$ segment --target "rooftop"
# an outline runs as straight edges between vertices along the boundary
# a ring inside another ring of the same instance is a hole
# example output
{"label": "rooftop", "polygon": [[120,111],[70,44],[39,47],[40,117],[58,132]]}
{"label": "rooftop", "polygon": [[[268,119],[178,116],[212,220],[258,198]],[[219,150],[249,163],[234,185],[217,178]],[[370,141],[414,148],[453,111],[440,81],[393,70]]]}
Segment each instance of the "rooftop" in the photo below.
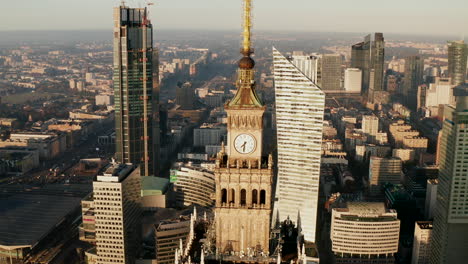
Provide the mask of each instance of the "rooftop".
{"label": "rooftop", "polygon": [[419,227],[421,229],[433,229],[433,222],[431,221],[417,221],[416,223]]}
{"label": "rooftop", "polygon": [[0,199],[0,208],[3,208],[0,212],[0,248],[5,247],[33,247],[70,213],[75,209],[79,207],[81,199],[76,197],[71,197],[51,195],[39,195],[19,194]]}
{"label": "rooftop", "polygon": [[350,213],[361,215],[381,215],[386,213],[385,203],[373,202],[351,202],[347,204],[347,207]]}

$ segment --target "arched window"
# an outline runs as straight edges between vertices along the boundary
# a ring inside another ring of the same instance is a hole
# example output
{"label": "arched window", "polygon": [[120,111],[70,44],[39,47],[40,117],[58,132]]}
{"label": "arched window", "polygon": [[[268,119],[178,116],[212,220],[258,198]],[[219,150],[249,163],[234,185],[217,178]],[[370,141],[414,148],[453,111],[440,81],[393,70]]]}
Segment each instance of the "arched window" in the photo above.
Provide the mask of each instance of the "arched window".
{"label": "arched window", "polygon": [[231,192],[230,203],[235,203],[235,190],[233,189],[231,189]]}
{"label": "arched window", "polygon": [[258,192],[255,188],[252,192],[252,204],[257,204],[258,202]]}
{"label": "arched window", "polygon": [[227,203],[227,191],[226,189],[222,189],[221,194],[221,203]]}
{"label": "arched window", "polygon": [[240,198],[241,200],[240,199],[241,206],[245,206],[246,204],[246,190],[244,189],[241,190]]}
{"label": "arched window", "polygon": [[265,204],[266,202],[266,192],[265,190],[261,190],[260,193],[260,204]]}

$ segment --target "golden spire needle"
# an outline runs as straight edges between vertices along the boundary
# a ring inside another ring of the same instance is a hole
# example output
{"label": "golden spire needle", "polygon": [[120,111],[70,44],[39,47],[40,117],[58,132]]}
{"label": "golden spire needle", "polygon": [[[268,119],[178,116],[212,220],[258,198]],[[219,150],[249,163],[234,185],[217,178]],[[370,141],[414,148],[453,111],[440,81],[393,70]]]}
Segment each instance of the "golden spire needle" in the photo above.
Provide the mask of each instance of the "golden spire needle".
{"label": "golden spire needle", "polygon": [[251,0],[244,0],[244,23],[243,28],[244,26],[243,35],[243,51],[244,55],[247,55],[251,53]]}

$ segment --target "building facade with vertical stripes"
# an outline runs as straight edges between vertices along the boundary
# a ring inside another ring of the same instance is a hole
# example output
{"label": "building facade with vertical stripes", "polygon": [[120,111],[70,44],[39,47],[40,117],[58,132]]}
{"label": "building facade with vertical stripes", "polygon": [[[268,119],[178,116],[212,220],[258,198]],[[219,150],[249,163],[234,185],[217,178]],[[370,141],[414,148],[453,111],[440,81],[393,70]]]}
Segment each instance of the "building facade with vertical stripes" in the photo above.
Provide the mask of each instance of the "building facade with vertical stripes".
{"label": "building facade with vertical stripes", "polygon": [[323,121],[325,102],[325,93],[290,61],[273,47],[274,74],[276,103],[276,114],[278,157],[278,174],[276,190],[275,209],[274,216],[279,215],[280,222],[288,218],[296,222],[300,222],[303,235],[306,241],[315,242],[317,214],[317,207],[319,192],[319,186]]}

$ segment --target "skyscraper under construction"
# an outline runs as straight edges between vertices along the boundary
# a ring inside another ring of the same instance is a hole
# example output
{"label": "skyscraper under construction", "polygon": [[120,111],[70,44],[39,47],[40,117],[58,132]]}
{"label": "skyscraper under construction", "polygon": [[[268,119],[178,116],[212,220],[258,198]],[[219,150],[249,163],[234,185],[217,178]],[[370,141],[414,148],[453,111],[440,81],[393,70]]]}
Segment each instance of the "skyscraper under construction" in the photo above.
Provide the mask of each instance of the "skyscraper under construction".
{"label": "skyscraper under construction", "polygon": [[158,61],[157,51],[153,48],[153,34],[152,25],[148,18],[148,8],[130,8],[123,5],[114,9],[114,61],[113,65],[115,102],[116,144],[116,158],[118,162],[140,165],[141,175],[146,176],[155,175],[158,152],[156,146],[158,142]]}

